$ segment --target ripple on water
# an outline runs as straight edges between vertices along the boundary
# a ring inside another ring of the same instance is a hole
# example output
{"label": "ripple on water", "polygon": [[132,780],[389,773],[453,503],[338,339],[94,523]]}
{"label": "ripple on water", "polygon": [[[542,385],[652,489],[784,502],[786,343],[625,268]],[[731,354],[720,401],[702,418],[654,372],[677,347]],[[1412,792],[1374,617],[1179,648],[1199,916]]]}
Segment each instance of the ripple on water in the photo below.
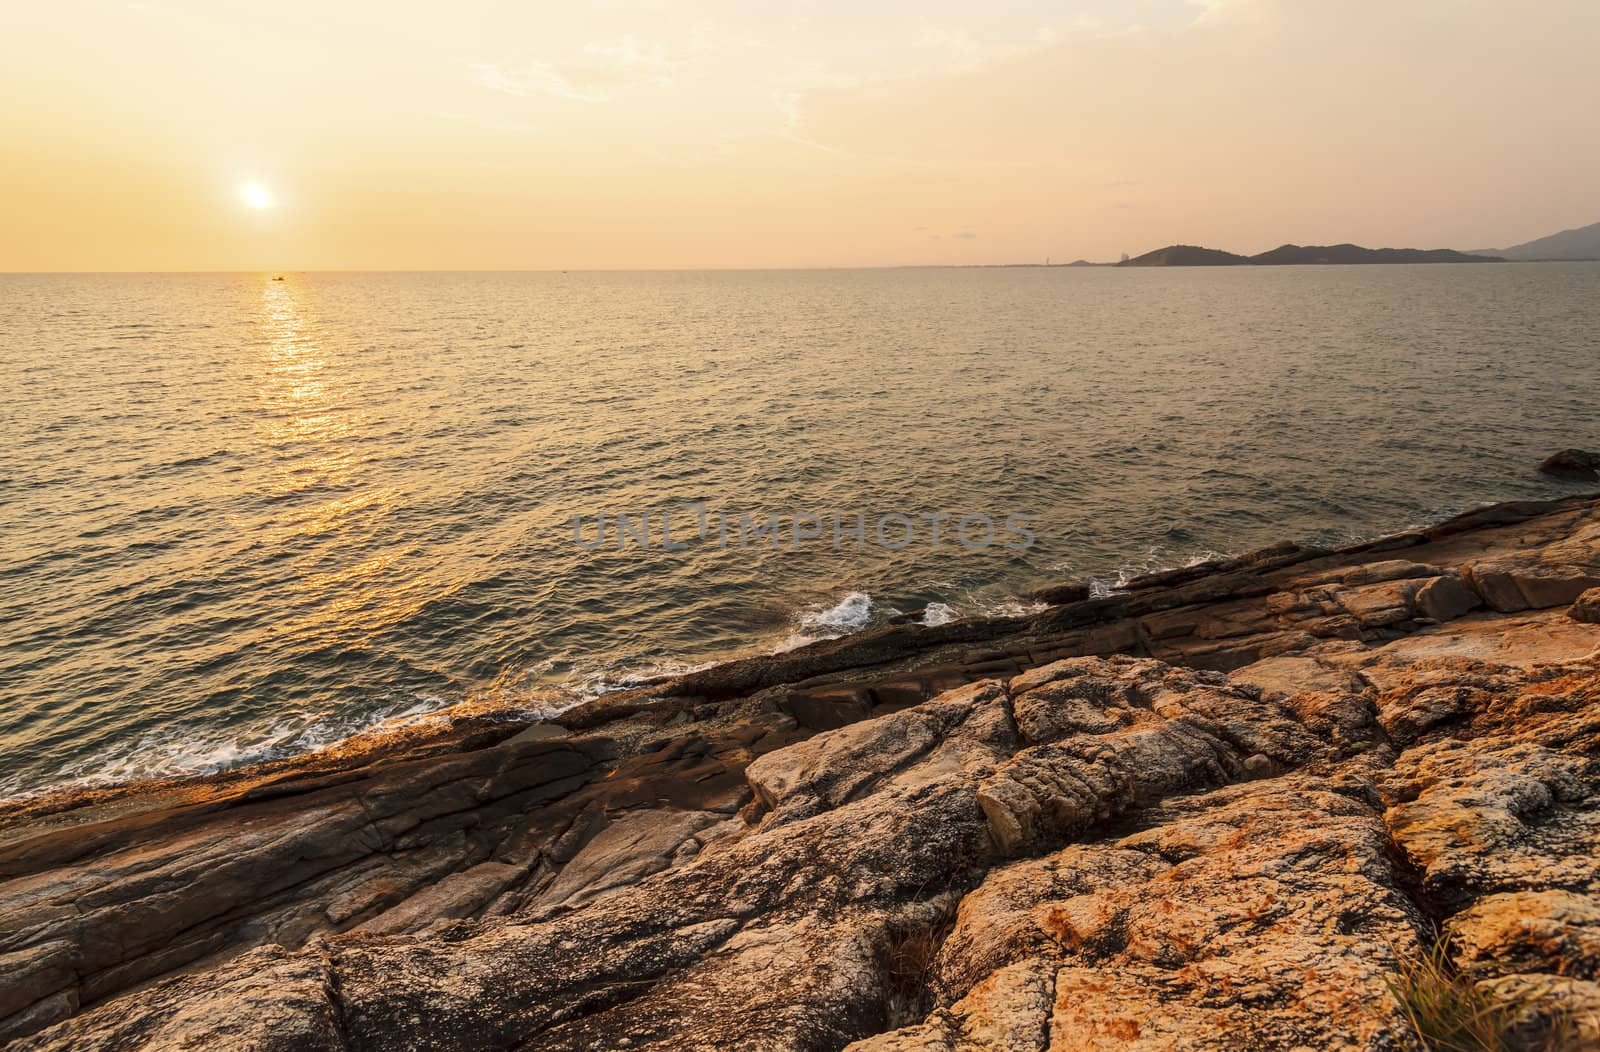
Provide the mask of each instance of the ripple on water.
{"label": "ripple on water", "polygon": [[[194,772],[311,749],[393,721],[436,718],[489,697],[506,711],[542,711],[728,656],[759,653],[912,617],[928,624],[1030,610],[1024,595],[1069,575],[1108,592],[1134,574],[1290,539],[1327,545],[1424,523],[1490,500],[1551,497],[1584,489],[1531,471],[1551,449],[1600,444],[1588,391],[1600,390],[1600,264],[1531,266],[1295,268],[1142,272],[1058,268],[685,274],[305,274],[281,283],[244,275],[0,276],[0,362],[13,380],[2,428],[0,638],[0,795],[58,784]],[[681,552],[578,548],[572,541],[572,515],[667,510],[690,500],[737,514],[982,512],[1032,514],[1037,546],[1022,554],[915,543],[904,550],[692,546]]]}

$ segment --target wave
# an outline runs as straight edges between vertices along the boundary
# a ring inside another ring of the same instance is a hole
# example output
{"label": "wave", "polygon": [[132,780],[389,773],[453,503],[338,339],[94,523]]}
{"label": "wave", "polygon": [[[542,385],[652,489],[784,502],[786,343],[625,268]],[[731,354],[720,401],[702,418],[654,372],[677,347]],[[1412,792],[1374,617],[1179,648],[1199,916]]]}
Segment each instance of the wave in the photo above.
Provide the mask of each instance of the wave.
{"label": "wave", "polygon": [[801,611],[796,617],[798,627],[772,647],[772,653],[783,653],[816,642],[854,633],[868,626],[872,621],[874,601],[870,594],[852,590],[832,606]]}
{"label": "wave", "polygon": [[678,676],[705,670],[719,663],[713,660],[695,663],[666,659],[640,662],[619,662],[598,667],[583,673],[570,680],[563,688],[569,699],[548,714],[553,716],[585,701],[609,694],[651,685]]}
{"label": "wave", "polygon": [[1088,578],[1091,598],[1103,598],[1125,592],[1133,580],[1144,575],[1172,570],[1192,568],[1210,562],[1230,557],[1230,553],[1209,549],[1181,554],[1164,547],[1151,547],[1143,560],[1124,564],[1108,575],[1096,575]]}
{"label": "wave", "polygon": [[304,711],[265,726],[222,728],[187,722],[149,729],[115,746],[101,750],[60,768],[44,786],[26,785],[15,779],[0,780],[0,800],[10,801],[62,790],[106,787],[168,778],[201,777],[233,769],[306,755],[344,744],[366,735],[437,722],[442,728],[459,715],[459,707],[440,697],[415,695],[395,699],[360,713],[321,714]]}
{"label": "wave", "polygon": [[913,624],[933,628],[970,617],[1017,617],[1039,612],[1047,608],[1048,604],[1009,596],[999,599],[972,599],[959,607],[944,601],[930,601],[913,617],[894,607],[880,606],[870,594],[851,590],[831,606],[807,608],[795,615],[796,627],[772,648],[771,653],[783,653],[814,642],[842,637],[881,624]]}
{"label": "wave", "polygon": [[220,727],[189,721],[148,729],[119,744],[95,752],[57,769],[41,784],[12,777],[0,778],[0,802],[13,802],[67,790],[106,788],[167,779],[203,777],[241,768],[311,755],[403,729],[425,727],[443,732],[458,720],[469,718],[514,721],[550,719],[588,700],[708,668],[717,663],[658,660],[610,663],[578,672],[559,684],[538,678],[551,662],[535,667],[532,680],[514,684],[508,676],[455,700],[433,695],[404,695],[362,711],[333,714],[302,711],[268,725]]}
{"label": "wave", "polygon": [[[403,728],[433,725],[442,731],[465,716],[517,720],[551,719],[586,701],[711,668],[731,655],[715,660],[694,661],[665,658],[628,658],[575,668],[553,679],[556,658],[502,676],[459,699],[407,693],[358,712],[301,711],[266,725],[217,727],[191,721],[145,730],[116,746],[96,752],[57,770],[43,783],[0,777],[0,801],[14,801],[64,790],[102,788],[173,778],[197,777],[309,755]],[[941,626],[969,617],[1017,617],[1044,610],[1047,604],[1011,598],[965,602],[961,608],[943,601],[929,601],[913,618],[863,591],[848,591],[830,605],[815,605],[795,612],[795,629],[768,651],[777,654],[815,642],[846,636],[883,623]]]}
{"label": "wave", "polygon": [[846,633],[860,630],[868,624],[871,618],[874,601],[867,593],[852,591],[835,605],[822,610],[802,615],[801,628],[826,631],[835,630]]}

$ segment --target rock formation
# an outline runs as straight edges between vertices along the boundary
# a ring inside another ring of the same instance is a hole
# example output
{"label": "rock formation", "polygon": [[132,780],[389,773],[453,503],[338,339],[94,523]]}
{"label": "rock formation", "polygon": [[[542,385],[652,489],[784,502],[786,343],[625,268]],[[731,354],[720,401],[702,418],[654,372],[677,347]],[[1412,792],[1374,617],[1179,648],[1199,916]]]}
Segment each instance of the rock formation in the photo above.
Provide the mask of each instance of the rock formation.
{"label": "rock formation", "polygon": [[402,731],[331,753],[201,779],[38,797],[0,810],[0,1037],[19,1049],[1284,1049],[1400,1050],[1417,1046],[1389,984],[1399,965],[1447,934],[1449,962],[1469,983],[1517,1005],[1525,1035],[1560,1029],[1573,1049],[1600,1043],[1600,624],[1584,617],[1600,584],[1600,497],[1491,507],[1434,527],[1330,552],[1291,545],[1139,579],[1118,595],[1073,600],[1025,618],[886,628],[606,697],[544,722],[513,724],[466,716],[447,732]]}
{"label": "rock formation", "polygon": [[1552,455],[1538,465],[1541,472],[1559,477],[1589,481],[1600,480],[1600,454],[1574,449],[1567,449]]}

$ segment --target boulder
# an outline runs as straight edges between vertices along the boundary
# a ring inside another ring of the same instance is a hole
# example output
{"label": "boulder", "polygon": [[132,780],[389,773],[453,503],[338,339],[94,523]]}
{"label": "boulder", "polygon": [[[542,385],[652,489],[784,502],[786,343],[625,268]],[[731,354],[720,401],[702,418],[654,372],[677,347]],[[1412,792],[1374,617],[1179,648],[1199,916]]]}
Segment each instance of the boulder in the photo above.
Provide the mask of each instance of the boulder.
{"label": "boulder", "polygon": [[1554,454],[1544,460],[1539,466],[1538,470],[1543,473],[1565,478],[1591,481],[1600,480],[1600,454],[1576,449],[1567,449]]}
{"label": "boulder", "polygon": [[1437,622],[1448,622],[1482,606],[1483,599],[1464,585],[1459,577],[1452,574],[1436,577],[1426,582],[1415,594],[1413,601],[1418,613]]}

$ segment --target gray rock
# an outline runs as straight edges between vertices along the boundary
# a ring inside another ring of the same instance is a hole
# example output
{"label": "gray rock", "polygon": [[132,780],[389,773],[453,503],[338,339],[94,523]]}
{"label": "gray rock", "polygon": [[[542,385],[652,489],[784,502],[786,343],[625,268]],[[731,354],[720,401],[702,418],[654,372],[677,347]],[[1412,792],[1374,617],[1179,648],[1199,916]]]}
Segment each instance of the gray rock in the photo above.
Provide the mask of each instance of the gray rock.
{"label": "gray rock", "polygon": [[1544,460],[1538,467],[1540,472],[1561,477],[1591,481],[1600,480],[1600,454],[1576,449],[1567,449],[1554,454]]}

